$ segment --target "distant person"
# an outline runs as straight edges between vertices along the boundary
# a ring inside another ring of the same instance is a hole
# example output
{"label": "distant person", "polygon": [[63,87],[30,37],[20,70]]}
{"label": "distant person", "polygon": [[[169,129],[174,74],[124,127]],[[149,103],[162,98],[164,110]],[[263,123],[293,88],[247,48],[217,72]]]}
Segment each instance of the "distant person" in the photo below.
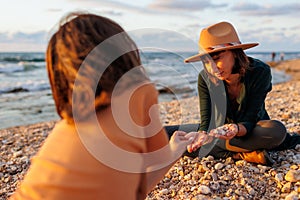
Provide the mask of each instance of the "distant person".
{"label": "distant person", "polygon": [[281,52],[280,55],[280,60],[283,61],[284,61],[284,56],[285,56],[284,52]]}
{"label": "distant person", "polygon": [[273,63],[275,61],[276,53],[274,52],[272,52],[271,56],[272,58]]}
{"label": "distant person", "polygon": [[47,50],[46,59],[48,74],[57,111],[61,119],[56,125],[37,154],[33,159],[29,170],[20,186],[10,199],[72,200],[81,199],[110,199],[121,200],[145,199],[148,192],[160,181],[171,166],[182,154],[193,138],[193,134],[189,134],[179,131],[175,132],[169,142],[167,135],[160,122],[157,104],[158,93],[144,72],[137,47],[126,32],[115,22],[107,18],[91,14],[72,13],[62,20],[58,30],[50,39]]}
{"label": "distant person", "polygon": [[271,165],[273,161],[267,151],[274,150],[279,150],[293,148],[300,143],[300,136],[292,136],[288,134],[284,125],[279,121],[275,120],[271,120],[265,107],[265,100],[268,93],[272,88],[272,80],[270,67],[260,60],[246,56],[244,50],[258,45],[258,43],[243,43],[241,42],[235,29],[231,23],[225,22],[221,22],[205,28],[201,31],[199,42],[199,47],[200,53],[191,57],[186,59],[185,62],[193,62],[202,61],[204,68],[199,74],[198,79],[198,90],[200,106],[200,124],[185,124],[169,126],[165,127],[170,137],[175,130],[189,131],[199,131],[199,137],[202,141],[204,133],[206,136],[206,145],[200,148],[201,145],[197,145],[197,137],[188,148],[192,153],[186,152],[185,155],[196,156],[206,156],[203,152],[207,151],[207,155],[211,155],[217,158],[223,158],[232,157],[235,159],[243,159],[249,162]]}

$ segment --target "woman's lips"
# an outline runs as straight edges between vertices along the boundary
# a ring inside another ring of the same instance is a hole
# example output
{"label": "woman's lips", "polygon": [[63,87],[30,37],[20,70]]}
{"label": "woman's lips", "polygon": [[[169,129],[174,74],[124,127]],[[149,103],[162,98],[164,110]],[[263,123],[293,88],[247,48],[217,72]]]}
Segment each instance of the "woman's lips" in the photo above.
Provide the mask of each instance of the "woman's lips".
{"label": "woman's lips", "polygon": [[225,73],[223,72],[217,72],[214,74],[218,77],[223,77],[221,76]]}

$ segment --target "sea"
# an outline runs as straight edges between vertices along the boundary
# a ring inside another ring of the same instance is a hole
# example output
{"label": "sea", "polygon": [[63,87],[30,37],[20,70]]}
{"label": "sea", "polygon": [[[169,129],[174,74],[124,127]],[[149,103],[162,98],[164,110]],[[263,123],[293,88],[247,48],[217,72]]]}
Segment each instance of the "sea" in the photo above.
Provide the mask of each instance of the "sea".
{"label": "sea", "polygon": [[[58,120],[59,118],[56,112],[53,100],[45,66],[45,54],[42,52],[0,52],[0,78],[1,82],[0,87],[0,129],[37,123],[47,121]],[[195,53],[185,52],[141,52],[141,57],[143,65],[150,78],[155,84],[160,93],[159,98],[159,102],[164,102],[176,99],[182,99],[191,97],[197,95],[197,80],[198,74],[203,68],[201,62],[190,64],[186,64],[182,61]],[[275,84],[289,80],[290,77],[283,72],[272,69],[272,74],[273,78],[272,83]],[[271,52],[246,52],[249,56],[254,57],[266,62],[271,61]],[[284,59],[293,59],[300,58],[300,52],[284,52]],[[278,62],[280,52],[278,52],[277,60]]]}

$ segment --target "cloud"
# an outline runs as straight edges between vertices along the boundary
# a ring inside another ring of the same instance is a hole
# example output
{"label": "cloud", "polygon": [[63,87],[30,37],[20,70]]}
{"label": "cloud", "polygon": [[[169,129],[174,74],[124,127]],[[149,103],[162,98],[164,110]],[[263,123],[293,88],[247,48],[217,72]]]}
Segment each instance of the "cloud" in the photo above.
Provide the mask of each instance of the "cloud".
{"label": "cloud", "polygon": [[102,1],[96,0],[66,0],[73,3],[76,3],[85,7],[96,8],[103,8],[104,11],[106,7],[107,8],[111,9],[110,11],[106,11],[108,15],[109,14],[113,15],[117,15],[119,16],[123,14],[123,12],[143,13],[145,13],[152,12],[142,7],[137,6],[117,1],[109,0],[100,0]]}
{"label": "cloud", "polygon": [[18,32],[14,33],[10,33],[4,32],[0,33],[0,51],[44,51],[47,41],[48,33],[45,31],[38,31],[40,32],[30,33]]}
{"label": "cloud", "polygon": [[258,42],[259,44],[260,45],[250,50],[251,51],[288,51],[299,52],[300,39],[300,35],[295,33],[291,33],[289,34],[285,32],[280,29],[272,28],[273,27],[269,27],[265,28],[255,28],[250,31],[241,31],[239,32],[240,38],[242,42]]}
{"label": "cloud", "polygon": [[241,15],[248,16],[258,16],[256,17],[265,16],[271,16],[284,15],[288,14],[288,15],[292,14],[292,15],[297,13],[298,15],[300,8],[300,4],[298,3],[287,4],[277,5],[266,4],[264,5],[260,5],[252,3],[241,2],[231,7],[231,11],[235,11],[240,13]]}
{"label": "cloud", "polygon": [[64,10],[57,8],[50,8],[45,11],[53,13],[61,12]]}
{"label": "cloud", "polygon": [[300,25],[295,25],[297,26],[294,26],[290,28],[291,30],[296,31],[300,30]]}
{"label": "cloud", "polygon": [[209,8],[227,7],[227,4],[213,4],[211,1],[207,0],[188,0],[184,1],[180,0],[155,0],[154,2],[149,5],[149,8],[160,10],[172,10],[176,11],[180,10],[185,11],[198,11],[203,10]]}
{"label": "cloud", "polygon": [[48,33],[45,31],[37,31],[39,32],[31,33],[17,32],[12,34],[6,33],[0,33],[0,42],[5,42],[3,41],[10,42],[17,42],[32,43],[43,42],[46,40],[47,36]]}
{"label": "cloud", "polygon": [[300,44],[299,36],[293,35],[294,36],[284,38],[280,37],[280,39],[275,41],[274,40],[270,40],[270,38],[264,38],[268,40],[263,40],[263,38],[259,41],[261,41],[259,46],[258,47],[254,49],[254,51],[258,50],[259,51],[276,51],[295,52],[299,52],[299,48],[297,48]]}
{"label": "cloud", "polygon": [[150,51],[174,51],[178,52],[183,51],[196,51],[197,44],[187,36],[175,31],[161,29],[149,28],[145,28],[147,29],[143,29],[132,31],[134,32],[129,32],[129,34],[136,43],[139,48]]}
{"label": "cloud", "polygon": [[123,13],[118,11],[112,10],[103,10],[100,12],[103,16],[104,13],[104,15],[117,16],[122,16],[123,14]]}

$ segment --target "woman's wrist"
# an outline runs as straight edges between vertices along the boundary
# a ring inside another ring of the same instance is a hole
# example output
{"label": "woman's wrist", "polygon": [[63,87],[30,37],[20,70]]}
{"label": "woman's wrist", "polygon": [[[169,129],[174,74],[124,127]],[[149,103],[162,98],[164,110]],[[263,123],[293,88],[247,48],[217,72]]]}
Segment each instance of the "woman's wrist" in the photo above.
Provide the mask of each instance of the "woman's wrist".
{"label": "woman's wrist", "polygon": [[247,131],[247,130],[243,125],[243,124],[236,123],[237,127],[237,132],[236,136],[238,137],[242,137],[246,135]]}
{"label": "woman's wrist", "polygon": [[240,128],[238,123],[235,123],[237,127],[236,137],[237,136],[239,136]]}

